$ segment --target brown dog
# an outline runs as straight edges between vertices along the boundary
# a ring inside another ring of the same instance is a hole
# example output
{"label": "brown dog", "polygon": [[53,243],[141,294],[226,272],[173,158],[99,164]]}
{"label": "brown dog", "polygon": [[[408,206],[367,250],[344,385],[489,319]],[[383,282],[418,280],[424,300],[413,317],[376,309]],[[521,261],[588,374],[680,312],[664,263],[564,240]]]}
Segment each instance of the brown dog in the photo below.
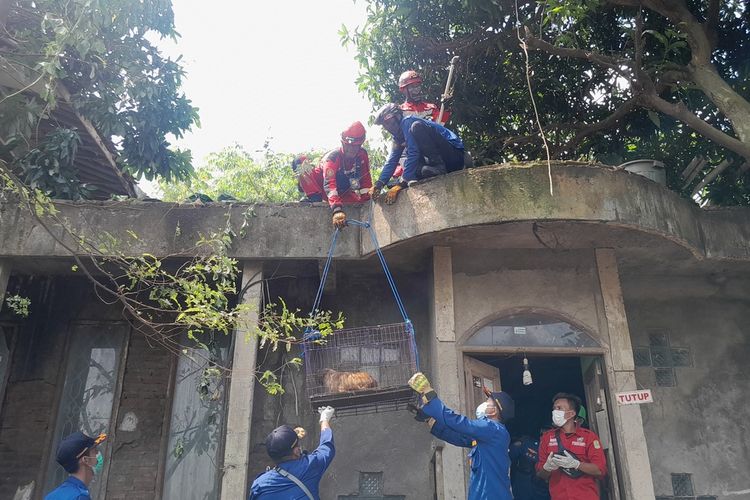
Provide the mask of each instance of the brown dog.
{"label": "brown dog", "polygon": [[324,386],[329,394],[356,391],[373,388],[377,388],[377,382],[370,374],[361,371],[357,372],[338,371],[331,369],[324,369],[321,373]]}

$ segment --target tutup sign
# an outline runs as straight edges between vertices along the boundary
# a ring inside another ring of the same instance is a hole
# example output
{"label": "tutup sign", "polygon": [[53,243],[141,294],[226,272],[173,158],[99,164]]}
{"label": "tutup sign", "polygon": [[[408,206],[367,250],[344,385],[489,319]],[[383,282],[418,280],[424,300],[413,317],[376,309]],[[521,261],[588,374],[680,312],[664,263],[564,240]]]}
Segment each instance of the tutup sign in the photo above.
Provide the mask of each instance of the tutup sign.
{"label": "tutup sign", "polygon": [[653,397],[650,389],[643,390],[640,390],[624,392],[615,394],[615,398],[618,405],[644,404],[653,402]]}

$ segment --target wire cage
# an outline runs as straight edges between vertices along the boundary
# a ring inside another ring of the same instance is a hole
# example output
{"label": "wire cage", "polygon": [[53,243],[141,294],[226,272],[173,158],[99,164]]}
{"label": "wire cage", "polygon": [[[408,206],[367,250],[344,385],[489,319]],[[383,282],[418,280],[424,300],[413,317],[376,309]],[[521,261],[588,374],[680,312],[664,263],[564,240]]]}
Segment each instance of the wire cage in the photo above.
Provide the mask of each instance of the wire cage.
{"label": "wire cage", "polygon": [[406,383],[417,368],[418,363],[412,323],[408,322],[337,330],[324,339],[304,341],[304,352],[306,379],[306,394],[313,408],[324,406],[335,407],[338,415],[366,414],[404,409],[407,404],[416,400],[416,396]]}

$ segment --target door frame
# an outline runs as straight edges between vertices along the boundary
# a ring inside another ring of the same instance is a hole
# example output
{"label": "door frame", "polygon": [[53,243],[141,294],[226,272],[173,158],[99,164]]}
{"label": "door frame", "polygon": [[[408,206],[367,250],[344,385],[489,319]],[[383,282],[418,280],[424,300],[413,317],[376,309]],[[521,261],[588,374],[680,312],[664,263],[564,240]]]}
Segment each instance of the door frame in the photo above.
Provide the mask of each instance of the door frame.
{"label": "door frame", "polygon": [[[612,450],[615,460],[611,467],[616,475],[616,492],[620,500],[625,499],[624,488],[624,473],[621,463],[617,433],[613,416],[615,409],[611,392],[610,368],[608,359],[609,347],[597,330],[559,312],[543,308],[533,308],[524,307],[507,309],[484,318],[465,331],[457,340],[456,344],[459,355],[457,357],[459,374],[465,374],[465,365],[464,360],[466,356],[509,355],[533,354],[550,357],[560,356],[581,358],[585,356],[596,357],[601,363],[605,394],[608,411],[608,419]],[[566,322],[578,328],[588,335],[598,343],[600,347],[581,347],[497,346],[471,346],[465,344],[478,330],[498,320],[519,314],[528,315],[535,315],[558,319]],[[466,407],[468,399],[466,391],[467,381],[459,384],[459,399],[462,407]]]}

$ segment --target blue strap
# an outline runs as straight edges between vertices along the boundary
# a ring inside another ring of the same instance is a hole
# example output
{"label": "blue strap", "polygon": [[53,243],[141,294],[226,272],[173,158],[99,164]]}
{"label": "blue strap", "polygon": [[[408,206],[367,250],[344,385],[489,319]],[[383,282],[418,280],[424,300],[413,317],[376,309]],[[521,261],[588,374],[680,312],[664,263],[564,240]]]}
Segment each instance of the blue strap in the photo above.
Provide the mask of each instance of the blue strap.
{"label": "blue strap", "polygon": [[[370,223],[351,219],[346,219],[347,225],[362,227],[368,229],[372,242],[373,246],[378,257],[402,318],[412,338],[412,346],[415,356],[416,367],[419,369],[419,354],[416,345],[415,334],[413,326],[409,318],[404,305],[377,239],[375,232]],[[323,294],[324,287],[329,273],[340,229],[336,228],[332,237],[331,245],[329,250],[322,274],[320,283],[312,308],[311,315],[315,315],[318,311]],[[311,331],[306,331],[303,337],[304,340],[313,340],[319,337],[319,333]]]}

